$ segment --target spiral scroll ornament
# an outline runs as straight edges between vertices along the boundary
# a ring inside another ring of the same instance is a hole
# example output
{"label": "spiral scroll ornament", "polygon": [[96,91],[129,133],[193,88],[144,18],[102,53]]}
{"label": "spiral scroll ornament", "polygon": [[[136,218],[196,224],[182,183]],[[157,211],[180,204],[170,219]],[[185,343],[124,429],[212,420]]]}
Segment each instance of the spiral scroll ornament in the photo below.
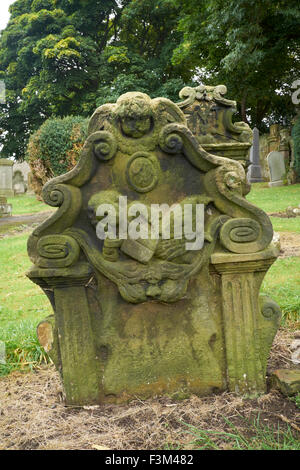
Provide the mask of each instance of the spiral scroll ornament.
{"label": "spiral scroll ornament", "polygon": [[79,257],[80,249],[78,244],[72,237],[65,235],[49,235],[43,237],[39,240],[37,245],[38,257],[36,264],[40,267],[45,268],[61,268],[70,266],[76,262]]}

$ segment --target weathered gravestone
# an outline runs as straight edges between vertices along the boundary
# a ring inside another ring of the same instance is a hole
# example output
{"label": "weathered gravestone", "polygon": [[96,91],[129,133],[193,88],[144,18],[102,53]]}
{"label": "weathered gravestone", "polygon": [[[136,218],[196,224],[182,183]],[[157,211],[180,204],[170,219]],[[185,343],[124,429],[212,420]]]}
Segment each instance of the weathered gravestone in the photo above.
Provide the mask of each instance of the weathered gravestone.
{"label": "weathered gravestone", "polygon": [[259,132],[256,126],[253,130],[253,146],[251,147],[250,154],[250,165],[247,176],[250,183],[262,182],[263,181],[260,163],[259,139]]}
{"label": "weathered gravestone", "polygon": [[0,197],[0,218],[3,217],[8,217],[12,216],[12,205],[7,203],[7,199],[5,197],[1,196]]}
{"label": "weathered gravestone", "polygon": [[28,175],[30,174],[31,170],[29,165],[26,161],[21,163],[15,163],[13,167],[13,188],[15,192],[15,194],[23,194],[27,191],[28,185]]}
{"label": "weathered gravestone", "polygon": [[0,159],[0,196],[7,197],[13,197],[14,195],[13,185],[12,181],[13,175],[13,170],[12,170],[14,162],[10,160],[6,159]]}
{"label": "weathered gravestone", "polygon": [[285,183],[283,181],[285,177],[286,173],[286,171],[284,159],[284,155],[280,152],[276,151],[273,151],[268,154],[267,159],[269,167],[271,181],[269,182],[269,186],[281,186]]}
{"label": "weathered gravestone", "polygon": [[[52,303],[54,314],[38,326],[39,341],[49,353],[62,377],[67,404],[118,403],[137,397],[143,398],[168,394],[175,398],[195,394],[202,395],[228,390],[244,393],[264,392],[268,355],[280,321],[280,308],[266,296],[259,296],[260,286],[266,272],[278,256],[279,250],[272,244],[273,230],[268,216],[245,199],[249,188],[243,166],[238,161],[215,155],[204,150],[187,125],[186,117],[178,106],[164,98],[151,99],[145,94],[136,92],[122,95],[115,104],[106,104],[97,109],[90,121],[88,138],[84,146],[79,163],[73,170],[48,182],[42,190],[45,202],[58,208],[57,212],[33,232],[28,241],[28,253],[34,265],[28,274],[30,279],[42,287]],[[174,210],[168,227],[168,208]],[[109,236],[103,237],[104,227]]]}

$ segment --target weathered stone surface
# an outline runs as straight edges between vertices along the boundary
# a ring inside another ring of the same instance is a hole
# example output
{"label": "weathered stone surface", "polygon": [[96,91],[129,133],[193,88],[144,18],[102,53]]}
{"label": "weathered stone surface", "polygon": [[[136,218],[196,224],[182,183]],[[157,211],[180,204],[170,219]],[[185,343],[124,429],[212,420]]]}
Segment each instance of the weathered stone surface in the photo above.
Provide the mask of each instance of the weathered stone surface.
{"label": "weathered stone surface", "polygon": [[284,394],[288,396],[294,395],[300,391],[300,369],[279,369],[274,371],[271,378],[273,387],[277,388]]}
{"label": "weathered stone surface", "polygon": [[13,174],[13,170],[12,170],[14,162],[10,160],[6,159],[0,159],[0,196],[9,197],[13,197],[14,195],[13,185],[12,180]]}
{"label": "weathered stone surface", "polygon": [[271,180],[269,184],[269,186],[282,186],[284,183],[283,179],[284,180],[286,173],[284,158],[283,154],[281,152],[273,151],[272,150],[267,157],[270,173]]}
{"label": "weathered stone surface", "polygon": [[[38,326],[38,335],[62,375],[67,404],[118,403],[137,397],[143,398],[166,394],[178,398],[192,393],[203,395],[225,390],[233,390],[240,393],[259,393],[265,391],[266,361],[280,318],[280,309],[270,298],[259,296],[259,289],[265,274],[278,255],[278,249],[272,244],[273,230],[268,216],[245,199],[249,189],[243,165],[238,161],[207,152],[187,125],[186,116],[177,105],[164,98],[151,99],[145,94],[136,92],[122,95],[115,104],[107,104],[97,109],[90,121],[89,132],[79,163],[71,172],[51,180],[43,189],[44,202],[59,208],[57,212],[33,232],[28,241],[28,253],[34,265],[27,275],[44,289],[54,309],[54,316],[47,319]],[[157,238],[135,237],[123,223],[126,218],[130,223],[135,221],[132,210],[138,202],[140,218],[144,220],[147,233],[152,231],[153,221],[147,218],[155,204],[176,205],[169,233],[165,236],[165,225],[162,221]],[[191,251],[186,243],[193,241],[189,232],[178,238],[176,231],[184,224],[179,215],[187,205],[192,209],[192,223],[200,222],[199,245]],[[108,239],[99,239],[99,227],[106,212],[99,212],[99,207],[112,207],[117,221],[114,227],[110,226]],[[248,131],[243,127],[236,135]]]}

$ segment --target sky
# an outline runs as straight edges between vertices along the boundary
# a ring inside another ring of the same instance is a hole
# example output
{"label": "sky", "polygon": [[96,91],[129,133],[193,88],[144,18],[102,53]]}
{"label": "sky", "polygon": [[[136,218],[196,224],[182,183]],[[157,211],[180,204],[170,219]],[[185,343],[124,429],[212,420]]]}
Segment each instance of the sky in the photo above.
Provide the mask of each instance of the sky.
{"label": "sky", "polygon": [[8,23],[9,17],[10,16],[8,10],[9,6],[16,0],[0,0],[0,30],[4,29]]}

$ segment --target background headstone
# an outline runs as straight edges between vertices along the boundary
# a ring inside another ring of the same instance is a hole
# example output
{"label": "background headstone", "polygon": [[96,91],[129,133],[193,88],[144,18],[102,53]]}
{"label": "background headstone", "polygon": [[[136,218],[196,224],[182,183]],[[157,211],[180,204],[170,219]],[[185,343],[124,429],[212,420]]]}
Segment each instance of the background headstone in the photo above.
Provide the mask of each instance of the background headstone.
{"label": "background headstone", "polygon": [[250,150],[250,166],[248,172],[248,181],[251,183],[261,182],[263,181],[260,163],[259,139],[259,132],[256,126],[253,130],[253,144]]}
{"label": "background headstone", "polygon": [[0,159],[0,196],[9,197],[14,197],[13,182],[13,166],[14,162],[10,160],[6,159]]}
{"label": "background headstone", "polygon": [[271,181],[269,182],[269,186],[281,186],[285,183],[283,182],[286,172],[284,157],[283,153],[281,152],[275,151],[271,151],[267,157],[267,159],[270,171],[270,175]]}

